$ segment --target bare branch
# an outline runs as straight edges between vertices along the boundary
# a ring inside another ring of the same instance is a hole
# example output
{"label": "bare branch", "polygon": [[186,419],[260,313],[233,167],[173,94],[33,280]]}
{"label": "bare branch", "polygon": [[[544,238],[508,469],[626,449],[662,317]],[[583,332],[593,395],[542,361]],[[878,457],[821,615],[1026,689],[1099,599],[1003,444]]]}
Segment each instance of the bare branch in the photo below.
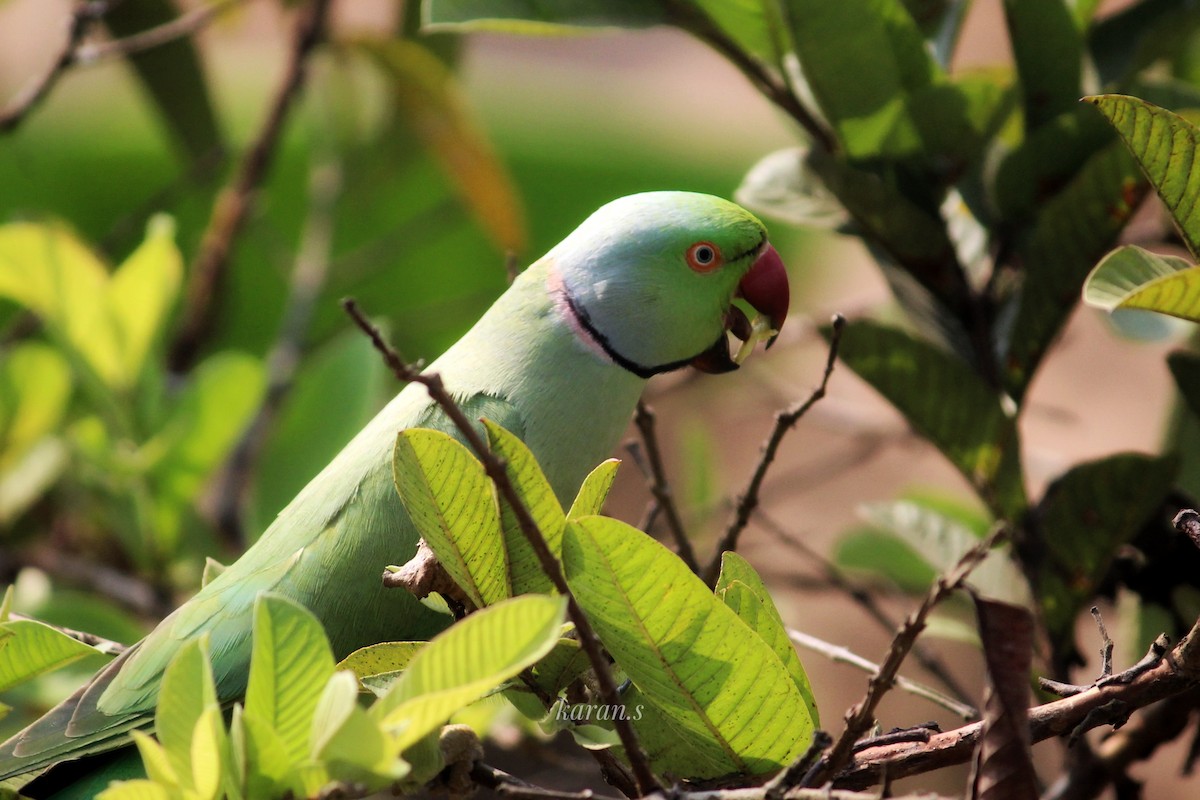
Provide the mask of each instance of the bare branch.
{"label": "bare branch", "polygon": [[[1034,707],[1028,714],[1032,741],[1036,743],[1054,737],[1067,736],[1081,728],[1099,727],[1106,722],[1095,711],[1118,701],[1131,711],[1142,708],[1168,697],[1172,698],[1200,687],[1200,619],[1186,637],[1149,668],[1141,669],[1127,682],[1109,680],[1069,697]],[[927,743],[904,744],[875,748],[856,754],[835,778],[836,785],[848,788],[860,788],[872,785],[885,774],[893,780],[968,761],[979,736],[982,723],[973,723],[957,729],[933,735]]]}
{"label": "bare branch", "polygon": [[686,532],[667,478],[656,433],[654,410],[647,404],[639,399],[634,418],[634,422],[640,433],[646,457],[647,477],[648,487],[656,502],[658,510],[665,518],[679,556],[696,575],[701,574],[701,568]]}
{"label": "bare branch", "polygon": [[785,435],[815,403],[825,396],[826,388],[835,364],[845,320],[840,314],[835,314],[832,321],[832,330],[825,367],[821,382],[805,401],[777,413],[775,426],[763,447],[761,456],[744,491],[740,495],[735,508],[734,516],[718,545],[704,577],[710,586],[714,586],[719,575],[722,552],[736,550],[738,538],[747,525],[759,502],[759,493],[767,472]]}
{"label": "bare branch", "polygon": [[165,23],[117,40],[79,45],[73,61],[83,67],[111,58],[129,56],[164,45],[176,40],[196,33],[216,18],[246,0],[216,0],[208,4],[196,7]]}
{"label": "bare branch", "polygon": [[[421,384],[458,430],[479,459],[500,495],[512,509],[522,532],[529,542],[546,574],[558,592],[566,598],[568,617],[575,626],[578,639],[592,666],[603,701],[614,708],[622,705],[615,681],[596,634],[568,586],[560,564],[551,551],[536,523],[509,479],[503,463],[491,452],[475,427],[444,387],[440,377],[434,373],[422,373],[407,364],[393,348],[385,342],[380,332],[364,317],[354,300],[343,300],[343,306],[361,330],[368,335],[398,380]],[[628,721],[620,715],[614,715],[613,722],[633,771],[638,793],[643,796],[661,789]]]}
{"label": "bare branch", "polygon": [[935,607],[959,587],[1005,533],[1006,528],[998,527],[985,539],[965,553],[951,571],[937,579],[919,608],[909,616],[893,638],[889,651],[879,670],[870,679],[866,693],[861,701],[847,712],[845,729],[816,773],[815,782],[818,786],[840,771],[852,758],[856,741],[869,730],[874,721],[878,704],[895,683],[897,673],[920,633],[924,629],[929,615]]}
{"label": "bare branch", "polygon": [[255,193],[267,175],[280,141],[285,120],[304,83],[308,58],[323,37],[331,0],[311,0],[300,12],[292,43],[288,67],[262,126],[241,161],[232,180],[218,194],[196,258],[190,271],[183,308],[183,318],[172,346],[168,361],[173,372],[183,372],[192,364],[211,325],[218,289],[228,265],[234,243],[255,205]]}
{"label": "bare branch", "polygon": [[57,82],[76,61],[78,52],[85,38],[93,26],[107,13],[114,3],[107,0],[86,0],[76,5],[71,15],[67,37],[58,56],[48,70],[31,81],[0,111],[0,133],[14,130],[37,105],[46,97]]}
{"label": "bare branch", "polygon": [[[793,642],[825,656],[834,662],[848,664],[868,673],[874,674],[879,671],[880,666],[842,646],[833,644],[800,631],[788,628],[787,634]],[[903,691],[927,700],[948,710],[966,721],[972,721],[979,717],[978,711],[973,707],[945,695],[932,688],[902,676],[896,676],[896,686]]]}

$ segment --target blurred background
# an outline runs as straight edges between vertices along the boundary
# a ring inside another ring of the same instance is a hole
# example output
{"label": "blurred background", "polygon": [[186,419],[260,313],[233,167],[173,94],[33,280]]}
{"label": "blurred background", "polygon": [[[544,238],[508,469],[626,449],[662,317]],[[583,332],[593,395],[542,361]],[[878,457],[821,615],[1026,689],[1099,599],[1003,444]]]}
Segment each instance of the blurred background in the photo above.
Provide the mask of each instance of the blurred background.
{"label": "blurred background", "polygon": [[[793,144],[798,132],[725,59],[679,30],[662,28],[579,37],[518,38],[486,33],[423,38],[433,56],[374,52],[370,44],[414,23],[403,2],[334,2],[331,46],[318,51],[240,236],[191,363],[209,364],[215,388],[207,395],[171,369],[150,370],[116,401],[129,405],[130,428],[117,435],[87,387],[32,401],[56,410],[51,428],[68,450],[42,482],[0,501],[0,581],[16,581],[16,608],[54,622],[129,642],[198,584],[205,556],[228,562],[397,389],[336,302],[354,295],[408,358],[431,360],[466,330],[507,284],[506,263],[531,263],[602,203],[625,194],[668,187],[731,196],[748,170],[766,153]],[[105,264],[120,264],[140,245],[155,214],[169,214],[184,264],[195,260],[218,188],[260,128],[285,73],[296,13],[273,0],[228,3],[195,35],[216,121],[160,115],[164,97],[194,108],[198,87],[163,75],[155,102],[125,60],[103,56],[68,69],[42,102],[0,139],[0,222],[61,222]],[[859,506],[911,493],[940,498],[983,517],[962,477],[892,409],[846,369],[838,368],[824,398],[788,437],[762,491],[764,516],[747,529],[740,549],[768,581],[787,624],[878,661],[891,635],[823,577],[821,563],[794,542],[830,559],[846,531],[861,525]],[[793,315],[776,348],[730,376],[668,375],[652,380],[647,398],[655,410],[670,475],[698,551],[707,556],[755,462],[776,411],[806,396],[818,381],[828,347],[814,330],[836,311],[851,316],[892,303],[886,285],[858,241],[766,220],[793,280]],[[1096,312],[1078,309],[1032,390],[1022,429],[1032,493],[1072,463],[1121,450],[1158,450],[1172,385],[1161,356],[1170,343],[1135,343],[1118,338]],[[52,64],[63,46],[73,5],[65,0],[0,1],[0,104],[12,98]],[[543,785],[600,787],[591,759],[566,745],[549,754],[501,736],[511,752],[494,760]],[[954,65],[967,70],[1010,61],[999,0],[977,0],[969,14]],[[838,732],[842,713],[865,689],[865,674],[802,650],[826,726]],[[933,646],[977,699],[982,687],[981,657],[947,625]],[[607,511],[636,524],[649,501],[644,474],[624,450],[625,464]],[[937,707],[894,691],[880,710],[886,727],[955,719]],[[90,668],[87,663],[6,699],[29,712],[45,706]],[[1146,798],[1175,797],[1184,742],[1159,758],[1163,774],[1133,773],[1147,782]],[[181,393],[191,419],[211,420],[202,448],[172,441],[169,430]],[[37,327],[18,303],[0,299],[0,335],[9,346]],[[965,767],[919,778],[914,785],[953,794],[965,784]],[[877,585],[883,608],[898,621],[912,600]],[[138,510],[137,496],[167,486],[174,501]],[[163,478],[154,448],[179,454],[180,469]],[[1034,748],[1048,764],[1059,763],[1056,742]],[[170,357],[170,324],[154,349],[160,360]],[[0,723],[10,731],[28,718],[17,712]],[[226,500],[231,479],[239,489],[235,509]],[[932,680],[911,660],[905,673]]]}

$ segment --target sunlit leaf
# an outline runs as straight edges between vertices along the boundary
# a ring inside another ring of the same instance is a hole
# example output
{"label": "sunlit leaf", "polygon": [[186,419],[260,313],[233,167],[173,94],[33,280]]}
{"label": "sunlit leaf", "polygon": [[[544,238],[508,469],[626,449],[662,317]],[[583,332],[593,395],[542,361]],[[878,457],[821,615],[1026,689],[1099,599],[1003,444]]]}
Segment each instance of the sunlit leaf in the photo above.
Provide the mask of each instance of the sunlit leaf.
{"label": "sunlit leaf", "polygon": [[871,579],[883,578],[902,591],[912,594],[924,593],[937,576],[937,571],[911,547],[890,533],[868,528],[859,528],[846,533],[839,539],[833,554],[833,562],[841,569]]}
{"label": "sunlit leaf", "polygon": [[763,773],[787,763],[806,747],[815,727],[807,706],[788,671],[767,644],[712,593],[673,553],[640,531],[611,518],[587,517],[568,524],[564,538],[563,560],[569,584],[605,646],[628,676],[676,726],[715,744],[722,755],[720,767],[725,773]]}
{"label": "sunlit leaf", "polygon": [[74,639],[49,626],[37,621],[18,619],[0,623],[0,690],[5,690],[36,676],[65,666],[88,656],[98,654],[97,650]]}
{"label": "sunlit leaf", "polygon": [[1089,305],[1109,311],[1126,308],[1151,310],[1193,321],[1200,321],[1200,267],[1178,257],[1156,254],[1134,245],[1127,245],[1116,249],[1103,258],[1088,276],[1083,291],[1083,298]]}
{"label": "sunlit leaf", "polygon": [[148,780],[136,780],[115,782],[97,796],[97,800],[172,800],[172,796],[167,789],[158,783]]}
{"label": "sunlit leaf", "polygon": [[1200,128],[1174,113],[1136,98],[1117,95],[1102,95],[1088,98],[1111,122],[1152,183],[1175,220],[1193,257],[1200,258],[1200,173]]}
{"label": "sunlit leaf", "polygon": [[323,628],[311,613],[293,601],[277,595],[262,594],[255,603],[253,651],[246,694],[245,714],[267,724],[276,732],[285,751],[293,762],[301,761],[309,752],[309,734],[319,694],[334,671],[334,659]]}
{"label": "sunlit leaf", "polygon": [[403,675],[388,694],[378,700],[369,711],[373,719],[395,730],[401,748],[410,746],[446,722],[452,714],[483,696],[534,663],[552,649],[557,640],[565,612],[565,599],[540,595],[525,595],[500,602],[470,615],[433,639],[411,662]]}
{"label": "sunlit leaf", "polygon": [[610,490],[621,462],[614,458],[603,462],[593,469],[584,480],[566,518],[573,520],[583,516],[599,514]]}
{"label": "sunlit leaf", "polygon": [[540,660],[533,670],[534,681],[552,698],[591,668],[591,663],[586,653],[575,639],[560,638],[550,652]]}
{"label": "sunlit leaf", "polygon": [[408,429],[399,434],[394,452],[393,475],[402,501],[415,526],[447,572],[479,608],[512,595],[508,579],[507,557],[494,486],[478,461],[461,443],[444,433],[426,429]]}
{"label": "sunlit leaf", "polygon": [[744,558],[733,552],[724,552],[722,556],[721,569],[714,592],[728,606],[764,641],[768,644],[788,672],[807,705],[814,725],[819,725],[819,716],[812,687],[795,649],[788,636],[782,619],[761,577]]}
{"label": "sunlit leaf", "polygon": [[[550,549],[556,557],[561,553],[561,541],[565,515],[550,485],[529,448],[518,438],[498,425],[485,418],[484,425],[491,451],[504,461],[509,479]],[[500,498],[501,520],[512,594],[539,593],[553,593],[553,587],[533,549],[523,532],[511,507]]]}
{"label": "sunlit leaf", "polygon": [[192,744],[197,725],[207,710],[218,707],[208,653],[207,636],[186,642],[169,664],[164,674],[155,713],[155,733],[165,752],[173,774],[187,787],[194,788]]}
{"label": "sunlit leaf", "polygon": [[108,298],[125,380],[131,384],[140,373],[153,344],[162,332],[179,290],[183,273],[182,257],[174,241],[175,224],[171,217],[159,216],[151,219],[144,242],[113,272],[109,285]]}
{"label": "sunlit leaf", "polygon": [[417,653],[425,646],[425,642],[384,642],[358,649],[349,655],[336,666],[340,670],[349,670],[355,673],[362,685],[378,697],[384,695],[399,678]]}

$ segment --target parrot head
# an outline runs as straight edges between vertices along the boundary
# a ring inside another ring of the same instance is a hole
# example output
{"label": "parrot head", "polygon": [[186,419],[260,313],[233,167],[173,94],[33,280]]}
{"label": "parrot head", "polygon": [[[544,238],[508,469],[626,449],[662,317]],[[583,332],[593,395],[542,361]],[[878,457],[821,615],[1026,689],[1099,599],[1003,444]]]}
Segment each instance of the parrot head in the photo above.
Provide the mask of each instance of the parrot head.
{"label": "parrot head", "polygon": [[[731,358],[726,333],[730,331],[745,342],[739,355],[744,355],[758,338],[768,338],[768,348],[785,320],[789,303],[786,271],[761,222],[737,204],[710,195],[682,192],[653,192],[622,197],[600,208],[548,254],[562,303],[580,335],[618,364],[643,377],[690,365],[711,373],[735,370],[740,359]],[[754,324],[732,300],[741,298],[759,315]]]}

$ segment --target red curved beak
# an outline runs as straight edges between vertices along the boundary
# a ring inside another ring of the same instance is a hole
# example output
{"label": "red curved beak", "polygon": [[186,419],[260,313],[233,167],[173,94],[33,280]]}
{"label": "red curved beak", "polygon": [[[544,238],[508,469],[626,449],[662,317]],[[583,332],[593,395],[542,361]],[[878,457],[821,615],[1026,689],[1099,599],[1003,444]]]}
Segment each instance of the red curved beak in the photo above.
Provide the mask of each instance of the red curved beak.
{"label": "red curved beak", "polygon": [[[790,296],[786,270],[779,255],[773,246],[767,244],[748,272],[739,283],[735,294],[757,311],[766,316],[773,330],[780,331],[788,313]],[[738,365],[730,356],[728,341],[724,332],[710,348],[690,362],[692,366],[702,371],[712,373],[723,373],[737,369]],[[726,315],[726,328],[743,341],[749,339],[751,326],[744,313],[735,306],[731,306]],[[767,342],[767,349],[774,343],[777,334]]]}
{"label": "red curved beak", "polygon": [[[787,316],[790,300],[788,280],[785,267],[779,255],[773,246],[768,244],[738,286],[737,296],[745,299],[750,306],[767,317],[773,330],[780,331]],[[775,342],[775,336],[767,344],[768,348]]]}

